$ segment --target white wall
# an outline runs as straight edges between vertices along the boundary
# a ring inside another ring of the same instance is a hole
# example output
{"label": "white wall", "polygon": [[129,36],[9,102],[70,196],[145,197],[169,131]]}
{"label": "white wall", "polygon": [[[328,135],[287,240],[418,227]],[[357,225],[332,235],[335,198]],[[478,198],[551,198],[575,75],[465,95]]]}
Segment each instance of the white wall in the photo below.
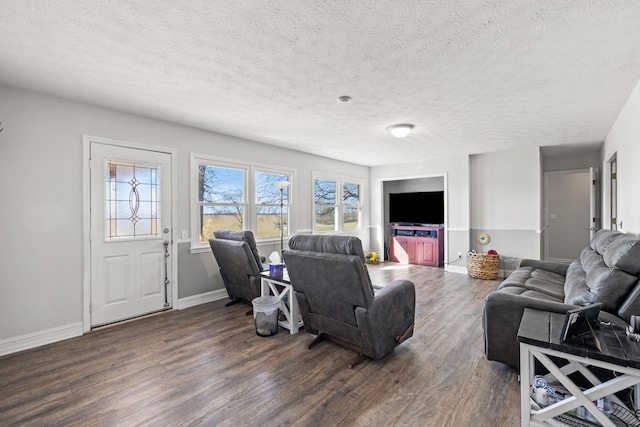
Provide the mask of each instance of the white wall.
{"label": "white wall", "polygon": [[[638,82],[608,135],[603,150],[603,158],[605,162],[616,152],[618,164],[618,225],[622,220],[622,225],[619,230],[636,234],[640,234],[640,194],[638,190],[640,182],[640,134],[640,82]],[[605,164],[602,169],[605,170]]]}
{"label": "white wall", "polygon": [[[165,122],[38,94],[0,85],[0,120],[4,129],[0,134],[0,223],[2,227],[0,266],[0,352],[3,344],[24,339],[49,331],[68,328],[76,331],[83,318],[83,201],[82,134],[177,149],[178,177],[178,230],[189,230],[189,152],[296,168],[297,173],[294,188],[293,232],[312,229],[312,171],[353,177],[368,181],[368,168]],[[223,288],[211,253],[190,254],[186,243],[179,246],[179,297],[183,298]],[[368,233],[361,233],[362,242],[368,246]],[[368,223],[368,206],[365,198],[365,224]]]}
{"label": "white wall", "polygon": [[475,155],[471,156],[471,228],[538,230],[540,225],[540,178],[541,174],[539,150],[537,147],[527,147],[514,150]]}
{"label": "white wall", "polygon": [[[470,156],[471,216],[471,248],[484,252],[492,248],[503,256],[538,259],[540,255],[541,177],[541,169],[539,147],[527,147],[518,149]],[[490,243],[486,245],[479,245],[476,238],[479,233],[487,233],[490,237]]]}

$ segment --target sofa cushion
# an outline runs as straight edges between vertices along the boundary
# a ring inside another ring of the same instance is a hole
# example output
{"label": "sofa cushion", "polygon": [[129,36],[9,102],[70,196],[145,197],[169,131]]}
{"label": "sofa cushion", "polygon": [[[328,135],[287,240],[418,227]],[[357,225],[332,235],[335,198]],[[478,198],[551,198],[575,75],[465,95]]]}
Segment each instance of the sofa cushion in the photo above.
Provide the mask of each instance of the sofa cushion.
{"label": "sofa cushion", "polygon": [[551,296],[559,301],[563,301],[564,296],[563,285],[541,279],[539,278],[533,277],[525,282],[525,288],[529,290],[535,291],[540,294]]}
{"label": "sofa cushion", "polygon": [[514,286],[510,286],[502,289],[499,291],[501,292],[539,300],[543,300],[557,302],[561,303],[563,302],[561,298],[556,298],[550,295],[525,288],[521,287]]}
{"label": "sofa cushion", "polygon": [[593,266],[603,261],[602,255],[597,252],[590,247],[585,247],[581,252],[579,260],[582,267],[585,271],[589,271]]}
{"label": "sofa cushion", "polygon": [[531,277],[536,279],[555,284],[562,286],[564,285],[567,276],[540,269],[534,269],[531,273]]}
{"label": "sofa cushion", "polygon": [[567,272],[566,280],[564,287],[565,296],[564,301],[567,304],[582,305],[586,305],[591,303],[594,297],[586,283],[586,274],[582,267],[580,260],[575,260],[570,265]]}
{"label": "sofa cushion", "polygon": [[502,282],[497,288],[500,289],[507,287],[514,286],[519,287],[523,287],[527,279],[529,279],[534,268],[530,267],[519,267],[506,278]]}
{"label": "sofa cushion", "polygon": [[634,275],[640,275],[640,239],[630,235],[624,235],[618,237],[607,246],[603,254],[604,261],[607,266],[611,268],[617,268]]}
{"label": "sofa cushion", "polygon": [[609,312],[616,313],[623,302],[635,285],[638,279],[637,277],[621,270],[610,268],[603,261],[593,264],[587,273],[583,270],[579,260],[575,260],[570,266],[567,275],[567,279],[565,285],[565,304],[584,305],[592,303],[601,302],[603,305],[602,309]]}
{"label": "sofa cushion", "polygon": [[[522,288],[522,293],[526,290],[536,291],[537,293],[547,295],[561,302],[564,297],[564,287],[565,276],[552,272],[530,267],[520,267],[501,283],[498,289],[515,288]],[[519,292],[510,290],[509,292]]]}
{"label": "sofa cushion", "polygon": [[602,254],[608,245],[617,237],[624,234],[618,231],[600,229],[602,230],[597,231],[591,240],[590,245],[591,248],[601,254]]}

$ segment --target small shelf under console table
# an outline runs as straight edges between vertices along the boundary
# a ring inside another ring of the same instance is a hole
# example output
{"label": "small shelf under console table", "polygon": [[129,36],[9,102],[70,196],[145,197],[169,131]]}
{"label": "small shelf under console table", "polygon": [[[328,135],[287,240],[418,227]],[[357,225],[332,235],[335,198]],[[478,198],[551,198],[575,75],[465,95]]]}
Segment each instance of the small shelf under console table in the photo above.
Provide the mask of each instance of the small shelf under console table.
{"label": "small shelf under console table", "polygon": [[407,264],[415,264],[439,267],[444,264],[444,228],[436,226],[390,225],[391,233],[389,245],[389,255],[391,261]]}

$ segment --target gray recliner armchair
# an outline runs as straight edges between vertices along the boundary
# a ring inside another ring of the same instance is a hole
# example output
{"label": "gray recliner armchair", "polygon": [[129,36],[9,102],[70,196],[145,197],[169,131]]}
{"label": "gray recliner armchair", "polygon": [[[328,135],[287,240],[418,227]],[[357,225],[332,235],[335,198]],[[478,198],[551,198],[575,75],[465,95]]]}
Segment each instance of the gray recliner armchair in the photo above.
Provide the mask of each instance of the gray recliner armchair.
{"label": "gray recliner armchair", "polygon": [[214,238],[210,239],[209,243],[220,269],[220,273],[231,302],[226,306],[241,302],[250,304],[253,299],[260,296],[260,272],[266,268],[262,263],[266,260],[258,254],[253,233],[249,231],[217,230],[214,234]]}
{"label": "gray recliner armchair", "polygon": [[357,237],[337,236],[295,235],[289,241],[289,249],[284,251],[284,260],[295,292],[306,331],[317,335],[308,348],[325,338],[358,352],[358,357],[352,362],[351,368],[365,358],[379,359],[392,352],[395,347],[413,334],[415,311],[415,288],[413,283],[407,280],[397,280],[380,289],[374,291],[366,266],[361,242]]}

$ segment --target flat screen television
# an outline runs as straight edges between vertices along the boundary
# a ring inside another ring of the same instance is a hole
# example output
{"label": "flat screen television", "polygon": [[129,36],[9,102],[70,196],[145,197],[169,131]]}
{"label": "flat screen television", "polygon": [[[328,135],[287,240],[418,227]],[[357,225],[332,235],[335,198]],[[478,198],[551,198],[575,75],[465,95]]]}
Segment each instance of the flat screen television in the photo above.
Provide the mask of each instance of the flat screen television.
{"label": "flat screen television", "polygon": [[391,193],[389,193],[389,219],[390,223],[394,223],[410,225],[432,225],[439,226],[444,224],[444,191],[434,191],[430,192]]}

